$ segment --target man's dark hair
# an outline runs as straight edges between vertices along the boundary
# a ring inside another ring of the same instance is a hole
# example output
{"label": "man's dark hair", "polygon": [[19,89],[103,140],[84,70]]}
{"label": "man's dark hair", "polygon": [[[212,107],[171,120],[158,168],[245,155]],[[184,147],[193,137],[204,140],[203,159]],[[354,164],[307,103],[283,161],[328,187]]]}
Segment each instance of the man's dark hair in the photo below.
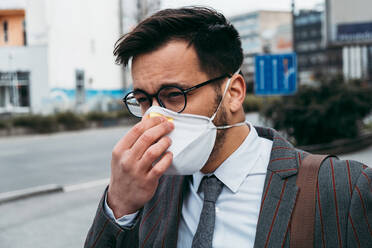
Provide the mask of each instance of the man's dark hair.
{"label": "man's dark hair", "polygon": [[232,74],[240,68],[243,60],[243,55],[240,38],[236,29],[226,19],[222,14],[210,8],[200,7],[186,7],[177,9],[167,9],[159,11],[141,22],[130,32],[126,34],[116,42],[114,53],[117,63],[127,66],[129,60],[133,57],[153,51],[159,48],[172,40],[183,40],[187,42],[195,48],[199,61],[200,69],[211,76],[217,76],[220,74],[228,73]]}

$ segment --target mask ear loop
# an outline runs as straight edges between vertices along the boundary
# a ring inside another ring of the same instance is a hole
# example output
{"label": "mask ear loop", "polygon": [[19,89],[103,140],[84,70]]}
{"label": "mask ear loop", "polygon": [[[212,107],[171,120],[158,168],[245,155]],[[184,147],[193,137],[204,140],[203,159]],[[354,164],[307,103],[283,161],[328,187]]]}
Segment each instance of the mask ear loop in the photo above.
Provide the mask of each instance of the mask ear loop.
{"label": "mask ear loop", "polygon": [[234,75],[239,73],[240,69],[240,67],[229,79],[224,90],[224,92],[221,100],[215,112],[210,119],[210,122],[212,122],[216,116],[219,109],[222,103],[226,93],[228,89],[231,82],[231,80]]}
{"label": "mask ear loop", "polygon": [[242,123],[231,124],[233,125],[219,126],[215,128],[219,130],[223,129],[226,129],[234,127],[242,126],[247,125],[246,122],[240,122]]}
{"label": "mask ear loop", "polygon": [[210,119],[210,122],[212,122],[216,116],[217,113],[222,103],[226,93],[231,81],[231,79],[230,77],[226,85],[222,98],[215,112]]}

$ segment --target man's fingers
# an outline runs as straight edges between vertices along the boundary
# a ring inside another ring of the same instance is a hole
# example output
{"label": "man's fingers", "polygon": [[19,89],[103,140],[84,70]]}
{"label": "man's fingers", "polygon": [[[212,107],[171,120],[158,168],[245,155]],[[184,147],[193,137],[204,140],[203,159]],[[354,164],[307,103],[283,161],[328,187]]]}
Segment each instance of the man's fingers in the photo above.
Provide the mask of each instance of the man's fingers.
{"label": "man's fingers", "polygon": [[151,169],[154,162],[155,162],[164,154],[171,144],[171,140],[168,136],[163,136],[159,141],[152,145],[146,150],[141,159],[141,165],[143,165],[143,168],[140,168],[147,172]]}
{"label": "man's fingers", "polygon": [[131,153],[132,152],[137,155],[135,156],[140,159],[143,155],[149,148],[152,145],[159,140],[159,139],[172,131],[174,126],[171,122],[165,121],[160,124],[149,129],[144,132],[134,144],[131,149]]}
{"label": "man's fingers", "polygon": [[173,154],[169,151],[164,154],[164,155],[152,168],[149,173],[149,176],[150,178],[158,180],[165,172],[170,166],[172,163],[173,158]]}
{"label": "man's fingers", "polygon": [[150,128],[151,128],[162,123],[163,122],[168,121],[163,117],[155,117],[153,118],[143,117],[143,119],[132,128],[121,140],[117,143],[115,148],[121,150],[125,150],[131,148],[133,145],[144,132]]}

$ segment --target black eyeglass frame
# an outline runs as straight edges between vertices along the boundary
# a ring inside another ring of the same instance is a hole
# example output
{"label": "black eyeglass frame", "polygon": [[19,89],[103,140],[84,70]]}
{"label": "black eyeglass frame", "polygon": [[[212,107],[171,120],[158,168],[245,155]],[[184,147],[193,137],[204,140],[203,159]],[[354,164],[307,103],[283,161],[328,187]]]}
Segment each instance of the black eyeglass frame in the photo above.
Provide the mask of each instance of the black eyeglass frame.
{"label": "black eyeglass frame", "polygon": [[150,104],[150,108],[152,105],[152,99],[155,97],[161,107],[166,108],[162,101],[159,98],[159,94],[163,89],[170,88],[176,88],[180,90],[180,92],[182,92],[184,96],[185,102],[184,107],[177,113],[181,113],[186,108],[187,102],[187,98],[186,96],[189,92],[199,88],[227,77],[227,78],[231,78],[233,76],[227,73],[223,75],[206,81],[186,89],[182,89],[181,87],[177,86],[163,86],[154,94],[150,94],[140,89],[135,90],[128,93],[125,96],[122,100],[125,104],[128,110],[133,116],[137,117],[142,118],[133,114],[128,106],[127,102],[126,100],[129,95],[134,93],[137,92],[143,93],[148,99]]}

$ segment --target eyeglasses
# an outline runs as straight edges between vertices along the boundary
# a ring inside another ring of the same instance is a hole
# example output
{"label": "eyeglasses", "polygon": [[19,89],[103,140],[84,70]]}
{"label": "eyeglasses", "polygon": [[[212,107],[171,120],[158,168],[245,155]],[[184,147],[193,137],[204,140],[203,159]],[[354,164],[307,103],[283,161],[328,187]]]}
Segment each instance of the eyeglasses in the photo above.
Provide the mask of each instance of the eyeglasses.
{"label": "eyeglasses", "polygon": [[177,86],[164,86],[159,89],[156,94],[149,94],[142,90],[138,89],[128,93],[123,99],[123,101],[131,114],[137,117],[143,117],[143,115],[152,105],[152,99],[155,97],[161,107],[180,113],[185,109],[187,102],[187,96],[186,96],[189,92],[211,83],[222,79],[227,77],[231,79],[231,74],[226,74],[206,81],[194,86],[187,89],[183,89]]}

